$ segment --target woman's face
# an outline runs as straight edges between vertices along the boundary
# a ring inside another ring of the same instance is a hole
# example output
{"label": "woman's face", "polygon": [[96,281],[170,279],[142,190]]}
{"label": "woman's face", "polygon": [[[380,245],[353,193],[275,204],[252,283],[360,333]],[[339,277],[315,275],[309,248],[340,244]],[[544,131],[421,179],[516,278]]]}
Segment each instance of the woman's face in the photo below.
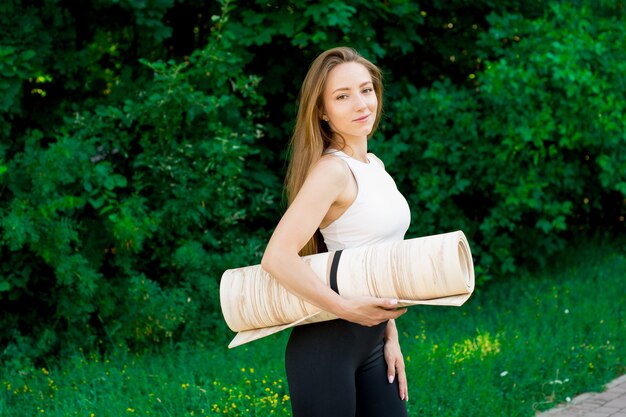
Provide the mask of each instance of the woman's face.
{"label": "woman's face", "polygon": [[375,121],[378,102],[369,71],[361,64],[354,62],[346,62],[338,65],[329,72],[323,94],[323,102],[322,119],[328,122],[333,133],[340,135],[347,141],[366,138],[372,130]]}

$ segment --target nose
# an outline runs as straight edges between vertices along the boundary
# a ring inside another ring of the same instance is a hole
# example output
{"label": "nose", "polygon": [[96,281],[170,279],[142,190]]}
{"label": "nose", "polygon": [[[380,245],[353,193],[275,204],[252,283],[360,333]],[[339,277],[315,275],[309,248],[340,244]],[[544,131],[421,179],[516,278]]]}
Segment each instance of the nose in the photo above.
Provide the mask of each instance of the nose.
{"label": "nose", "polygon": [[357,110],[361,110],[367,107],[366,106],[366,105],[364,97],[360,94],[358,94],[356,95],[355,104],[355,109]]}

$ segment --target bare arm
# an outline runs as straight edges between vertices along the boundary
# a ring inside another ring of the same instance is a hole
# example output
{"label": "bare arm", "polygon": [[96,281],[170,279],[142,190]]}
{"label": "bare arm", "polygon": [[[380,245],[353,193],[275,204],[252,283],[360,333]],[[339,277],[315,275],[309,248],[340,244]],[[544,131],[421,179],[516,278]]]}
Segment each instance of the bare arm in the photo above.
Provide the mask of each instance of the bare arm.
{"label": "bare arm", "polygon": [[261,263],[262,267],[280,282],[286,289],[314,305],[341,318],[364,325],[371,326],[399,316],[406,310],[395,310],[396,300],[363,297],[348,299],[340,296],[318,279],[298,254],[300,250],[313,235],[326,216],[330,208],[344,197],[351,177],[348,169],[343,162],[333,157],[326,157],[319,161],[311,171],[298,194],[279,222],[267,246]]}
{"label": "bare arm", "polygon": [[399,342],[399,337],[396,325],[394,320],[389,320],[386,327],[384,337],[385,341],[384,352],[385,359],[388,368],[387,373],[389,383],[392,383],[397,375],[399,391],[399,395],[402,400],[408,401],[408,386],[404,361]]}

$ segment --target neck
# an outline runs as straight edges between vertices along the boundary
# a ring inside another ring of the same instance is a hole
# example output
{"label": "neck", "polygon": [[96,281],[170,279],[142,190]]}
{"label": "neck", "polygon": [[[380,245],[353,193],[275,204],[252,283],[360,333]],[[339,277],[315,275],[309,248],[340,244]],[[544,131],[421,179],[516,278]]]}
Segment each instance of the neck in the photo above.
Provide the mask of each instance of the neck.
{"label": "neck", "polygon": [[345,138],[345,147],[344,152],[353,158],[362,162],[367,163],[368,161],[367,155],[368,151],[367,144],[367,136],[362,138]]}

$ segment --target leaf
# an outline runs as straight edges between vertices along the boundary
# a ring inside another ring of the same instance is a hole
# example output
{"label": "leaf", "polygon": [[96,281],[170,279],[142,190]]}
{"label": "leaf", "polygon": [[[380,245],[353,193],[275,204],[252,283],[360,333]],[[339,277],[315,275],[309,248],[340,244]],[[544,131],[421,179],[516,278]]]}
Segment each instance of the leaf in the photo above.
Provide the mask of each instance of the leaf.
{"label": "leaf", "polygon": [[33,50],[29,50],[31,49],[21,52],[20,55],[20,59],[27,61],[30,60],[36,56],[38,54]]}
{"label": "leaf", "polygon": [[101,197],[93,198],[89,198],[88,201],[95,209],[99,209],[103,205],[105,201],[104,197],[100,196]]}
{"label": "leaf", "polygon": [[3,279],[0,279],[0,292],[4,292],[8,291],[12,288],[11,283]]}
{"label": "leaf", "polygon": [[545,218],[540,218],[536,223],[536,227],[543,231],[543,232],[547,234],[551,231],[553,227],[552,223]]}

